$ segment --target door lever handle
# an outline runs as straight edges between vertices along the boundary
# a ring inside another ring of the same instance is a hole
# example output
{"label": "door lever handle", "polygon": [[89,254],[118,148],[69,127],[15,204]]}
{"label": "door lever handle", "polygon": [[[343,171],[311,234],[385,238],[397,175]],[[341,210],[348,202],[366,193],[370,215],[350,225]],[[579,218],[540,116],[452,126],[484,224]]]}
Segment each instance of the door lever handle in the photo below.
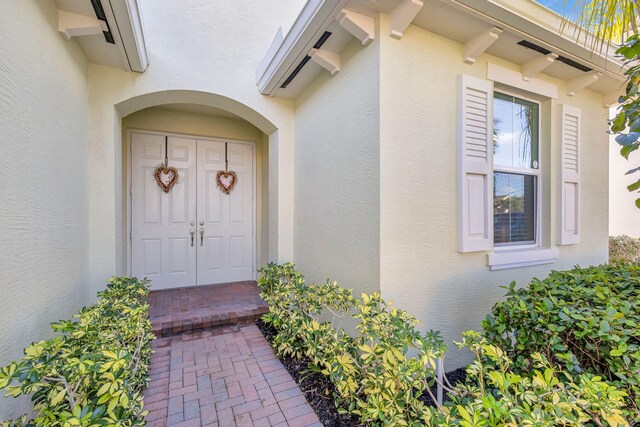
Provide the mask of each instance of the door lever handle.
{"label": "door lever handle", "polygon": [[205,231],[203,227],[202,226],[199,230],[200,234],[200,246],[203,246],[204,231]]}
{"label": "door lever handle", "polygon": [[192,226],[192,228],[190,228],[191,241],[191,245],[193,248],[194,244],[194,238],[195,234],[195,230]]}

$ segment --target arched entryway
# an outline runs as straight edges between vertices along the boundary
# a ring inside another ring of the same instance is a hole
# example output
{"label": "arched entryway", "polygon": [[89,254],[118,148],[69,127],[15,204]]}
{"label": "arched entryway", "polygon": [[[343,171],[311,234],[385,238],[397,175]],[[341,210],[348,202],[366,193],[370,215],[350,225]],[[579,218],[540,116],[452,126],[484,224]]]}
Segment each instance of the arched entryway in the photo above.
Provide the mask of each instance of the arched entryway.
{"label": "arched entryway", "polygon": [[[277,148],[278,132],[273,123],[251,108],[227,97],[203,92],[177,90],[157,92],[135,97],[116,105],[118,117],[116,136],[121,138],[120,169],[121,181],[119,187],[120,244],[122,269],[128,274],[151,277],[157,289],[254,279],[256,267],[276,258],[277,223],[272,206],[278,201],[270,190],[277,181],[277,163],[273,151]],[[152,169],[163,162],[165,153],[183,177],[169,193],[165,193],[156,185]],[[236,186],[235,193],[223,197],[215,185],[216,171],[224,168],[225,160],[230,161],[230,167],[241,169],[243,185]],[[226,221],[211,215],[211,208],[226,212]]]}

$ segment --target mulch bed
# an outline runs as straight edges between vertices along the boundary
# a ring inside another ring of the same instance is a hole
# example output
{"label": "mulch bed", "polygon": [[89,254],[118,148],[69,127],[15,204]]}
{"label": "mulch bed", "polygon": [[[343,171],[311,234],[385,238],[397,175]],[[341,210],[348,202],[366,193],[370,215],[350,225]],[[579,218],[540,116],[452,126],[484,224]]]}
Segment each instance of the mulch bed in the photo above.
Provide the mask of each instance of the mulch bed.
{"label": "mulch bed", "polygon": [[[346,427],[361,426],[358,417],[346,414],[339,414],[333,399],[335,389],[325,376],[320,373],[309,371],[309,361],[296,359],[286,356],[278,356],[283,365],[298,384],[322,424],[327,427]],[[273,339],[277,331],[270,325],[259,319],[256,324],[269,343],[273,346]],[[465,382],[466,374],[463,367],[445,374],[452,385]],[[427,392],[420,397],[424,403],[430,406],[436,406]],[[431,391],[436,395],[435,385]],[[448,397],[445,392],[444,400],[448,401]]]}
{"label": "mulch bed", "polygon": [[[465,368],[460,368],[445,374],[450,384],[455,385],[459,383],[464,383],[466,379],[466,373]],[[435,403],[429,394],[425,391],[420,397],[420,398],[426,405],[431,406],[435,406]],[[445,390],[443,398],[444,402],[450,401],[449,397],[447,392]],[[434,386],[430,388],[434,396],[437,396],[437,389],[434,383]]]}

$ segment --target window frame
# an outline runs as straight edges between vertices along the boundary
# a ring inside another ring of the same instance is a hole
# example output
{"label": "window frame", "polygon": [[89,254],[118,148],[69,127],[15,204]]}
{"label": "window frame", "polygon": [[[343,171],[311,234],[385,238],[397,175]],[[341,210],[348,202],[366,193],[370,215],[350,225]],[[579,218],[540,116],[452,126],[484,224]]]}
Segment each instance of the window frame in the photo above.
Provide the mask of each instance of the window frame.
{"label": "window frame", "polygon": [[[495,230],[492,238],[494,252],[507,252],[540,248],[542,241],[542,190],[543,186],[541,185],[543,164],[541,160],[543,157],[542,128],[542,105],[540,101],[523,95],[523,94],[499,87],[499,88],[494,87],[492,94],[492,103],[495,102],[495,97],[496,93],[507,96],[514,97],[536,105],[538,110],[537,131],[538,139],[537,156],[538,168],[516,168],[497,165],[492,154],[492,179],[495,179],[495,173],[504,173],[534,176],[534,189],[535,193],[534,198],[535,202],[534,241],[530,242],[516,243],[512,242],[495,244]],[[492,121],[495,121],[495,108],[492,108]],[[492,221],[495,221],[495,211],[492,206]],[[493,193],[495,198],[495,183]]]}

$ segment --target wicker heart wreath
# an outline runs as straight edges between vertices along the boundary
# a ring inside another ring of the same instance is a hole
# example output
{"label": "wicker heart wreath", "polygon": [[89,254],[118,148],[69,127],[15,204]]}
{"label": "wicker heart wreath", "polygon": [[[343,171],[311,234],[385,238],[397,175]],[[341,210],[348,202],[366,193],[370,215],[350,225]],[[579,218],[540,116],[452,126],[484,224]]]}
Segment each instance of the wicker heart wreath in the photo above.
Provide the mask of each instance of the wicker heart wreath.
{"label": "wicker heart wreath", "polygon": [[177,169],[173,167],[169,167],[165,164],[160,164],[155,170],[154,176],[156,181],[162,190],[166,193],[168,193],[178,180],[178,173]]}
{"label": "wicker heart wreath", "polygon": [[235,172],[231,171],[223,171],[221,170],[217,172],[216,179],[217,185],[220,190],[226,194],[230,194],[234,187],[237,181],[237,176]]}

